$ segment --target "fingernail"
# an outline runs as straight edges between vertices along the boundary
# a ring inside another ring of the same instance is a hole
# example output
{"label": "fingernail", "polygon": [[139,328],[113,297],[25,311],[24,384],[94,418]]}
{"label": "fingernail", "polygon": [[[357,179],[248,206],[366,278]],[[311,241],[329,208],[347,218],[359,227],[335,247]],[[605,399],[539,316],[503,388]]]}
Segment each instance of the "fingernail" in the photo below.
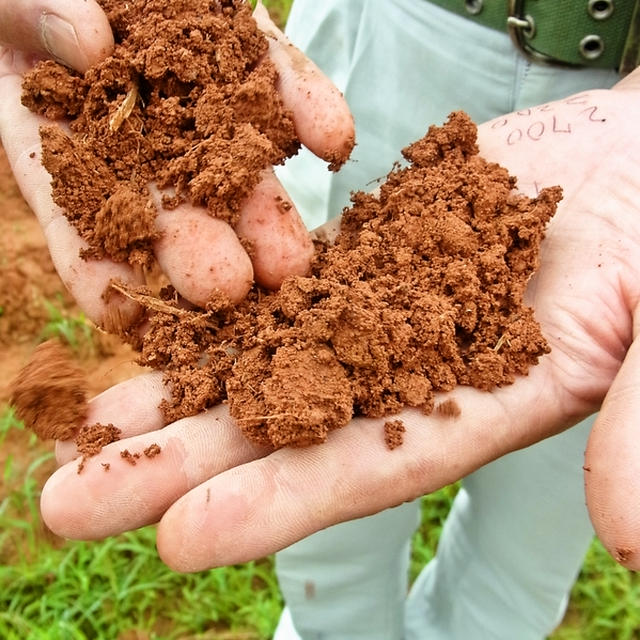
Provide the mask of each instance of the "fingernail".
{"label": "fingernail", "polygon": [[80,71],[85,71],[88,66],[88,60],[81,48],[76,32],[73,26],[64,20],[57,16],[52,14],[44,14],[41,19],[41,35],[44,46],[54,59],[61,63]]}

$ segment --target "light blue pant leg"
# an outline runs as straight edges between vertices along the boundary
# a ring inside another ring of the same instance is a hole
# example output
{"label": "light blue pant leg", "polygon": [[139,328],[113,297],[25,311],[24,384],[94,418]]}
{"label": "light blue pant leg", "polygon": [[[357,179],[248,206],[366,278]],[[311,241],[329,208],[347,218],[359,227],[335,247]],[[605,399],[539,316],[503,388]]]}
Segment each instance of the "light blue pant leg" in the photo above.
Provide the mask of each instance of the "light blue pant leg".
{"label": "light blue pant leg", "polygon": [[[303,153],[280,172],[280,177],[311,227],[340,212],[352,188],[372,188],[371,180],[386,175],[400,148],[423,134],[430,123],[441,123],[451,109],[465,108],[477,122],[594,87],[609,87],[617,78],[609,71],[571,71],[531,65],[514,52],[506,35],[480,27],[420,0],[324,0],[295,0],[290,33],[337,81],[355,113],[358,143],[353,158],[337,175],[327,173],[325,164]],[[540,640],[558,621],[592,533],[584,505],[581,468],[588,423],[496,462],[468,477],[443,530],[436,561],[430,564],[414,586],[407,610],[407,639]],[[292,619],[284,619],[276,640],[309,639],[402,638],[398,623],[406,582],[407,542],[415,526],[416,505],[406,507],[330,528],[278,553],[276,569]],[[336,31],[338,37],[327,47],[325,41]],[[468,627],[467,618],[485,626]]]}
{"label": "light blue pant leg", "polygon": [[338,525],[318,533],[277,554],[277,572],[291,618],[284,620],[275,640],[401,640],[543,640],[562,619],[570,590],[594,534],[583,501],[582,456],[593,418],[568,431],[529,448],[508,455],[467,477],[455,500],[441,536],[436,557],[422,572],[414,584],[406,605],[404,636],[401,621],[406,590],[409,539],[415,528],[418,510],[417,501],[370,517]]}
{"label": "light blue pant leg", "polygon": [[419,500],[384,511],[374,516],[340,524],[319,532],[276,555],[276,567],[283,595],[293,619],[295,633],[287,620],[283,621],[275,637],[281,640],[293,640],[301,636],[305,640],[392,640],[402,638],[404,626],[404,604],[408,588],[408,567],[411,536],[419,521]]}
{"label": "light blue pant leg", "polygon": [[413,586],[407,605],[407,640],[539,640],[547,636],[562,619],[567,602],[567,597],[593,536],[593,531],[584,504],[582,456],[593,419],[589,419],[570,430],[527,449],[510,454],[467,477],[457,496],[442,533],[436,557],[423,571]]}

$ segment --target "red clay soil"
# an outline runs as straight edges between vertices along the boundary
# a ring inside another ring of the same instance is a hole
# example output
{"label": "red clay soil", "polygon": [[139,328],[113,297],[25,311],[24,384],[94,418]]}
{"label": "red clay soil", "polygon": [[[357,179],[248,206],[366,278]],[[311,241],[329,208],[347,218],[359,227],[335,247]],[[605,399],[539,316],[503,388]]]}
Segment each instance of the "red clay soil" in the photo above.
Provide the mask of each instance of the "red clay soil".
{"label": "red clay soil", "polygon": [[406,430],[403,421],[395,419],[385,422],[384,427],[385,442],[388,448],[392,450],[396,448],[402,444],[405,430]]}
{"label": "red clay soil", "polygon": [[[406,406],[420,407],[427,413],[433,409],[434,393],[453,389],[458,383],[488,390],[514,381],[516,375],[524,374],[549,349],[530,308],[522,304],[526,284],[538,264],[538,253],[544,230],[562,194],[558,187],[543,190],[535,200],[513,192],[515,181],[504,168],[488,163],[477,154],[475,125],[460,111],[442,128],[432,127],[427,136],[403,151],[411,165],[391,172],[377,195],[355,193],[352,207],[343,213],[341,231],[333,245],[318,243],[311,276],[288,278],[278,292],[268,292],[255,286],[246,300],[235,308],[185,311],[167,299],[164,309],[154,301],[140,362],[162,370],[174,396],[162,407],[169,420],[196,413],[218,402],[228,401],[231,413],[249,439],[276,447],[324,442],[329,430],[346,425],[353,416],[384,416],[396,413]],[[459,407],[449,404],[441,412],[450,417],[459,416]],[[143,295],[129,294],[149,307]]]}
{"label": "red clay soil", "polygon": [[[87,391],[87,380],[85,371],[74,359],[69,349],[56,340],[52,339],[38,345],[31,355],[29,360],[11,383],[9,402],[15,409],[17,417],[42,440],[74,440],[80,457],[78,474],[84,469],[87,459],[98,454],[104,446],[120,439],[121,431],[112,424],[104,425],[98,423],[91,425],[85,424],[88,412]],[[149,457],[153,457],[159,453],[159,447],[155,445]]]}
{"label": "red clay soil", "polygon": [[57,340],[49,340],[36,347],[30,360],[10,386],[10,403],[15,407],[18,418],[22,420],[42,439],[54,439],[67,440],[72,439],[80,428],[87,416],[87,386],[85,372],[72,362],[66,349]]}
{"label": "red clay soil", "polygon": [[[85,466],[87,459],[98,454],[103,447],[119,440],[121,435],[121,430],[110,423],[105,425],[98,423],[91,425],[84,425],[79,429],[75,435],[75,442],[77,450],[81,457],[77,473],[81,473]],[[110,469],[106,465],[105,470]]]}
{"label": "red clay soil", "polygon": [[[288,278],[277,293],[254,287],[245,301],[233,308],[220,301],[206,309],[184,310],[169,287],[160,297],[114,285],[146,307],[149,326],[141,348],[140,363],[163,371],[173,397],[162,406],[168,421],[196,413],[219,402],[228,402],[233,416],[249,440],[276,447],[324,442],[330,430],[346,425],[354,415],[385,417],[411,405],[432,412],[435,393],[466,384],[488,391],[523,374],[549,349],[530,308],[523,306],[523,292],[538,263],[539,245],[562,192],[558,187],[542,190],[535,200],[514,193],[515,177],[478,156],[475,125],[461,111],[403,152],[409,165],[391,172],[377,195],[355,193],[352,207],[343,214],[341,231],[334,244],[318,242],[311,275]],[[241,204],[255,186],[261,170],[295,152],[298,146],[290,116],[277,98],[274,69],[264,57],[267,42],[257,30],[245,2],[191,0],[130,3],[101,0],[117,35],[115,55],[80,77],[52,62],[41,63],[25,82],[24,104],[46,116],[71,118],[71,136],[54,126],[43,128],[43,162],[53,177],[54,196],[91,247],[87,254],[150,265],[155,212],[146,187],[151,180],[176,191],[168,207],[185,198],[234,223]],[[402,430],[391,420],[386,430],[390,446],[397,446]],[[455,418],[454,406],[445,414]]]}

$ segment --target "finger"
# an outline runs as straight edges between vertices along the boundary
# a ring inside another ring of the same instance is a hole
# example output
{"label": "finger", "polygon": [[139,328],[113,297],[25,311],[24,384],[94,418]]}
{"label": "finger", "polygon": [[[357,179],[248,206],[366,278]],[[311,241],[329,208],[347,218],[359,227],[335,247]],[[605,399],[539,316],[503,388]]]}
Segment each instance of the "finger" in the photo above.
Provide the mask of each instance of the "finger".
{"label": "finger", "polygon": [[0,43],[13,48],[47,57],[51,57],[81,72],[86,71],[89,67],[105,57],[112,51],[114,44],[111,28],[104,13],[94,0],[0,0]]}
{"label": "finger", "polygon": [[128,265],[107,260],[85,260],[80,257],[80,252],[86,245],[51,198],[50,176],[41,164],[39,126],[45,121],[31,112],[20,104],[20,78],[16,76],[0,77],[0,90],[5,98],[0,102],[0,137],[17,182],[23,195],[40,222],[47,241],[53,262],[60,278],[89,318],[98,325],[108,327],[115,322],[127,327],[139,314],[139,305],[118,295],[111,296],[107,304],[103,295],[112,279],[117,279],[135,286],[143,283],[142,274],[136,272]]}
{"label": "finger", "polygon": [[[108,307],[102,297],[111,279],[117,279],[135,285],[144,283],[142,274],[136,273],[127,265],[106,259],[85,261],[79,257],[80,249],[87,247],[51,199],[50,176],[41,163],[39,126],[46,121],[31,113],[19,103],[20,81],[16,75],[0,79],[0,86],[13,100],[7,98],[0,106],[0,134],[20,188],[43,228],[59,275],[78,303],[92,320],[102,326],[110,324],[109,315],[117,310],[125,325],[130,323],[139,311],[137,305],[118,296],[110,297]],[[235,232],[228,224],[207,214],[204,210],[185,204],[174,210],[162,209],[160,193],[154,192],[158,213],[156,224],[162,235],[155,245],[155,251],[160,265],[182,297],[203,307],[216,291],[220,291],[236,304],[244,298],[253,283],[253,265]],[[289,201],[286,194],[271,172],[265,172],[265,179],[242,210],[241,231],[252,244],[259,283],[276,289],[287,274],[306,272],[314,248],[295,209],[287,211],[281,208]]]}
{"label": "finger", "polygon": [[203,308],[216,292],[221,292],[235,304],[246,296],[253,282],[253,268],[250,259],[233,229],[223,220],[212,217],[203,209],[184,203],[174,210],[165,210],[158,202],[157,229],[163,234],[154,244],[155,254],[162,269],[178,292],[187,300]]}
{"label": "finger", "polygon": [[638,393],[640,364],[640,341],[636,338],[627,353],[625,360],[606,397],[589,439],[585,457],[585,485],[588,509],[597,535],[610,553],[618,562],[630,569],[640,570],[640,397]]}
{"label": "finger", "polygon": [[[139,311],[136,304],[114,295],[107,306],[102,296],[111,280],[117,279],[133,285],[144,284],[142,274],[135,272],[129,265],[108,260],[82,260],[78,252],[86,246],[51,198],[50,176],[41,163],[39,126],[47,121],[35,115],[19,103],[20,79],[17,75],[0,78],[0,86],[7,97],[0,103],[0,134],[16,179],[25,198],[38,218],[47,238],[51,255],[59,275],[78,303],[92,320],[102,326],[110,324],[109,315],[118,311],[125,325],[130,323]],[[232,228],[227,224],[188,204],[183,204],[176,210],[167,210],[161,207],[161,195],[154,191],[158,213],[156,224],[162,236],[155,244],[155,251],[160,265],[180,294],[193,303],[204,306],[217,289],[236,303],[245,297],[254,279],[251,261]],[[274,264],[274,259],[263,260],[267,266]]]}
{"label": "finger", "polygon": [[263,172],[261,181],[244,205],[236,229],[237,234],[248,243],[256,281],[261,285],[269,289],[277,290],[288,275],[304,275],[308,273],[315,248],[298,212],[272,170],[268,169]]}
{"label": "finger", "polygon": [[35,63],[42,59],[37,56],[16,50],[3,47],[0,46],[0,78],[9,75],[23,75],[33,67]]}
{"label": "finger", "polygon": [[310,59],[290,43],[283,33],[272,22],[267,11],[259,1],[253,14],[259,27],[266,35],[269,43],[269,56],[279,73],[278,89],[286,106],[292,111],[295,128],[302,143],[315,154],[330,163],[330,168],[337,169],[347,160],[355,143],[354,123],[348,106],[341,93]]}
{"label": "finger", "polygon": [[221,291],[235,304],[246,296],[254,279],[261,285],[270,289],[277,289],[288,275],[305,275],[309,270],[314,250],[311,238],[298,213],[271,168],[262,172],[262,179],[242,207],[235,231],[226,223],[209,215],[202,209],[184,203],[175,210],[166,211],[162,207],[159,193],[154,194],[158,209],[157,227],[163,234],[155,244],[155,253],[163,270],[179,293],[192,303],[204,307],[215,291]]}
{"label": "finger", "polygon": [[[392,451],[387,450],[382,433],[383,420],[357,419],[344,428],[331,433],[326,443],[301,449],[282,449],[264,458],[230,470],[202,484],[176,502],[165,514],[159,524],[157,543],[160,556],[172,568],[181,571],[194,571],[263,557],[323,528],[342,521],[371,514],[434,490],[456,480],[508,451],[523,447],[549,434],[543,426],[565,419],[563,403],[554,397],[554,385],[544,381],[544,373],[539,371],[491,394],[464,387],[457,388],[446,397],[454,400],[460,411],[458,418],[437,412],[425,417],[419,410],[407,410],[399,415],[406,429],[403,444]],[[522,408],[534,404],[540,409],[523,416]]]}
{"label": "finger", "polygon": [[[136,436],[110,444],[96,456],[87,461],[82,473],[78,473],[78,462],[72,462],[58,469],[49,479],[43,489],[41,500],[42,516],[48,527],[58,535],[75,539],[98,539],[155,522],[176,499],[207,478],[266,453],[266,451],[249,443],[229,418],[225,408],[221,406],[197,416],[178,421],[161,430]],[[155,457],[149,459],[143,452],[154,444],[161,449]],[[126,450],[130,455],[125,459],[121,454]]]}
{"label": "finger", "polygon": [[[85,423],[90,426],[99,423],[104,425],[111,424],[117,425],[121,432],[121,440],[159,429],[165,426],[166,422],[159,407],[162,400],[170,398],[169,389],[164,385],[161,373],[150,373],[141,375],[111,387],[91,400],[89,404],[87,417]],[[58,464],[65,464],[75,459],[79,455],[74,441],[56,441],[56,457]],[[126,412],[122,411],[126,406]]]}

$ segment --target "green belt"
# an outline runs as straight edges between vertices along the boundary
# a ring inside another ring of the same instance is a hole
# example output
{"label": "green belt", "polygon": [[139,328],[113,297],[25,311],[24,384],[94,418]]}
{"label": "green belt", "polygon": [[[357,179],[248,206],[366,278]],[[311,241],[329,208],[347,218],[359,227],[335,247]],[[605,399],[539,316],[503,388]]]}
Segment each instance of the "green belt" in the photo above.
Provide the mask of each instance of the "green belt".
{"label": "green belt", "polygon": [[508,32],[517,48],[530,59],[545,63],[567,66],[586,66],[619,70],[621,74],[626,74],[640,64],[640,0],[429,0],[434,4],[491,28]]}

